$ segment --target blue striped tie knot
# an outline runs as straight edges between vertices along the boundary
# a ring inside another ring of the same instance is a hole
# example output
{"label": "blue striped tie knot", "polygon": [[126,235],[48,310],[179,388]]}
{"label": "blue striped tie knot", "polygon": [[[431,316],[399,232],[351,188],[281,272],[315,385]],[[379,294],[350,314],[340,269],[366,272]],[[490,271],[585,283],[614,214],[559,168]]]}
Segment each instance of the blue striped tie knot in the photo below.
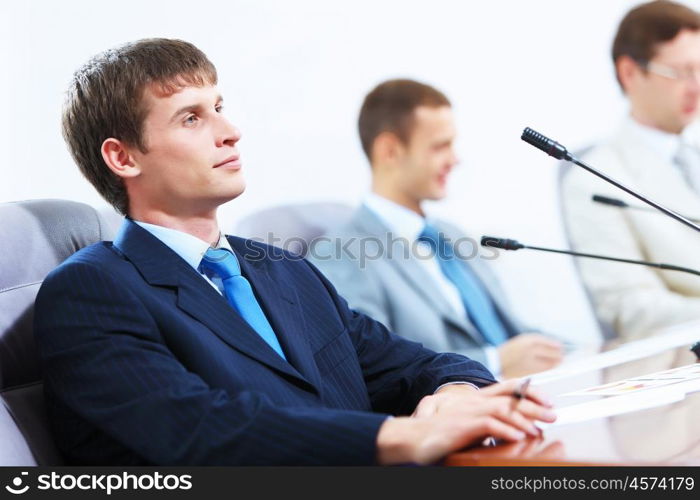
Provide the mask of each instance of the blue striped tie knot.
{"label": "blue striped tie knot", "polygon": [[241,276],[241,272],[240,265],[236,256],[226,249],[217,248],[209,248],[203,256],[201,263],[202,268],[209,271],[218,276],[223,280],[236,276]]}

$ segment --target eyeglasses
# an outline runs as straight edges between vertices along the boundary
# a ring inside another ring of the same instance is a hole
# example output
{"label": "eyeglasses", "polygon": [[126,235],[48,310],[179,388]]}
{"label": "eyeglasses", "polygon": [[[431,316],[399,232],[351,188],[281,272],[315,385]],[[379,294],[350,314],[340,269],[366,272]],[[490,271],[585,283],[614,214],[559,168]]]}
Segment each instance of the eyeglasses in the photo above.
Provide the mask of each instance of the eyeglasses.
{"label": "eyeglasses", "polygon": [[641,66],[651,73],[674,80],[689,82],[694,81],[700,84],[700,67],[675,68],[664,64],[650,61],[640,61]]}

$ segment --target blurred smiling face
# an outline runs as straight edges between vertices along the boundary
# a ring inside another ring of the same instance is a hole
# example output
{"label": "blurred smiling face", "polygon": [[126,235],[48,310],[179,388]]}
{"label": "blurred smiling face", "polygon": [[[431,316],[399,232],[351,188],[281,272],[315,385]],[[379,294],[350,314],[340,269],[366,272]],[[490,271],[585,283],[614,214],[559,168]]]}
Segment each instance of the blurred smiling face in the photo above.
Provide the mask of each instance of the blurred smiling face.
{"label": "blurred smiling face", "polygon": [[672,40],[658,45],[655,56],[649,62],[646,70],[639,68],[630,83],[629,95],[638,118],[646,124],[671,133],[679,133],[697,117],[700,103],[700,31],[683,30]]}
{"label": "blurred smiling face", "polygon": [[403,186],[402,191],[412,199],[419,202],[423,200],[438,200],[444,198],[447,193],[447,180],[450,173],[458,162],[454,149],[454,143],[456,132],[452,110],[449,106],[432,107],[420,106],[414,110],[413,127],[407,143],[403,145],[401,156],[401,182]]}
{"label": "blurred smiling face", "polygon": [[146,87],[143,100],[147,114],[143,125],[146,153],[136,149],[129,152],[140,171],[139,175],[125,182],[135,184],[135,192],[151,206],[171,214],[202,213],[216,209],[220,205],[240,195],[245,190],[245,183],[241,169],[241,162],[237,144],[241,137],[240,131],[227,120],[222,113],[224,102],[214,85],[186,86],[171,94],[161,92],[154,86]]}

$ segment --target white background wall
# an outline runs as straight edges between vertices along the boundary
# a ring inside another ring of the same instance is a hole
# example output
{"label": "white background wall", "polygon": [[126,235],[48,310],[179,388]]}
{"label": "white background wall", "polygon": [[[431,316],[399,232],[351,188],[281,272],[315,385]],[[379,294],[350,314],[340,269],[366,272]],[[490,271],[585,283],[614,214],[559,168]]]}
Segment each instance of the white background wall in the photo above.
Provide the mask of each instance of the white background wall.
{"label": "white background wall", "polygon": [[[458,149],[463,165],[452,175],[450,199],[431,208],[473,233],[512,237],[534,245],[564,246],[556,199],[554,162],[518,139],[523,128],[529,125],[574,149],[598,140],[613,129],[626,109],[614,78],[608,52],[618,21],[638,1],[506,0],[483,2],[435,0],[356,0],[352,2],[326,2],[319,0],[198,0],[122,0],[118,2],[34,0],[0,4],[0,93],[4,107],[0,124],[0,202],[45,197],[73,199],[102,207],[102,201],[72,163],[59,132],[62,93],[73,71],[93,54],[123,42],[144,37],[160,36],[187,39],[205,51],[217,67],[229,118],[244,131],[240,146],[249,187],[243,197],[221,208],[222,225],[230,230],[242,216],[273,204],[325,199],[355,204],[366,190],[370,176],[356,134],[356,116],[364,94],[379,81],[393,77],[410,77],[430,83],[445,91],[454,103],[460,135]],[[594,328],[568,258],[521,252],[501,256],[496,266],[517,309],[532,324],[575,338],[590,336]],[[700,9],[700,0],[686,2]]]}

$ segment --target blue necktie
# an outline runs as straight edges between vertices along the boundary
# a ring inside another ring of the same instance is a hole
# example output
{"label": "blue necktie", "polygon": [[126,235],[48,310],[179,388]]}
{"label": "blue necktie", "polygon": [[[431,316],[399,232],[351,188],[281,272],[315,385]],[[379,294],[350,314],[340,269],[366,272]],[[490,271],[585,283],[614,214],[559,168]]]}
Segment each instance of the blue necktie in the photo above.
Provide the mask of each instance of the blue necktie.
{"label": "blue necktie", "polygon": [[431,246],[443,273],[448,280],[453,283],[459,292],[468,315],[471,320],[488,343],[495,346],[499,345],[507,341],[508,337],[506,330],[495,309],[495,305],[477,278],[468,267],[455,254],[452,246],[434,226],[427,224],[419,237],[419,241],[425,241]]}
{"label": "blue necktie", "polygon": [[224,287],[224,293],[228,301],[241,316],[282,358],[286,360],[279,342],[270,324],[256,299],[251,286],[247,279],[241,275],[240,265],[235,255],[227,249],[219,249],[209,248],[203,257],[200,266],[202,270],[220,277]]}

